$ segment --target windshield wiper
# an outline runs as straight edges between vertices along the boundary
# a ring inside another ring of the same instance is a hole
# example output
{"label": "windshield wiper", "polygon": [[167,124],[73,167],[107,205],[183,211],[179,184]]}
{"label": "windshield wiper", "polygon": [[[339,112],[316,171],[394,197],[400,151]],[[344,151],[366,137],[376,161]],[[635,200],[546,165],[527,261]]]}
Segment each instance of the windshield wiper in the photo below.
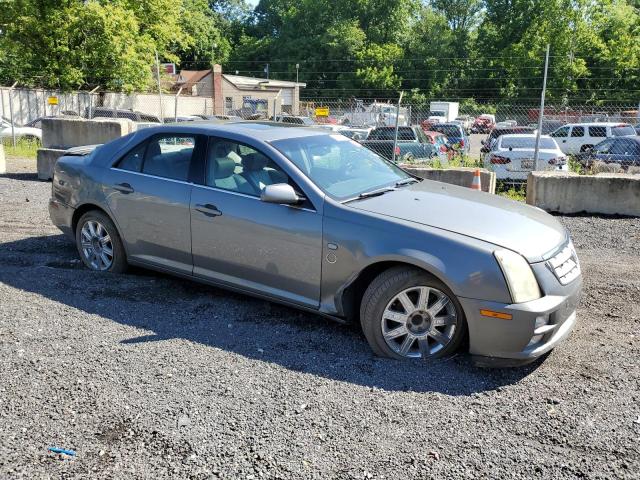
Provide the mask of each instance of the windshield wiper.
{"label": "windshield wiper", "polygon": [[415,178],[411,177],[403,180],[401,180],[395,183],[395,186],[398,187],[405,185],[409,185],[408,184],[420,182],[420,181],[422,181]]}
{"label": "windshield wiper", "polygon": [[350,199],[342,203],[345,203],[356,200],[373,197],[381,195],[390,191],[394,191],[396,189],[393,187],[385,187],[373,190],[359,194],[357,197]]}

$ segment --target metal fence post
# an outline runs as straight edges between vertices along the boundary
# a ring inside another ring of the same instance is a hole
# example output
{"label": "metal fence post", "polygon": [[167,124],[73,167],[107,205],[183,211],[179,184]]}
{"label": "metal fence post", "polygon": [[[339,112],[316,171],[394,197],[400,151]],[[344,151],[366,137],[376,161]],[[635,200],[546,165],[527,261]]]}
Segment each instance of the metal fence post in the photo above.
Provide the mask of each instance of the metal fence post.
{"label": "metal fence post", "polygon": [[16,146],[16,142],[15,127],[13,107],[12,92],[15,87],[16,87],[17,83],[16,81],[10,88],[8,94],[9,98],[10,120],[11,124],[12,144],[15,149]]}
{"label": "metal fence post", "polygon": [[160,73],[160,67],[158,53],[157,51],[155,52],[156,66],[157,82],[159,99],[160,103],[160,119],[162,123],[164,123],[163,104]]}
{"label": "metal fence post", "polygon": [[547,44],[544,69],[543,84],[540,107],[538,123],[538,130],[536,136],[534,155],[534,169],[537,169],[537,164],[539,157],[539,151],[541,132],[543,123],[546,89],[548,68],[549,58],[550,44]]}
{"label": "metal fence post", "polygon": [[174,121],[177,122],[178,120],[178,107],[179,97],[183,88],[184,87],[180,87],[174,98]]}
{"label": "metal fence post", "polygon": [[394,139],[392,157],[392,162],[396,164],[396,152],[398,136],[399,122],[400,111],[400,107],[403,95],[404,92],[400,92],[400,98],[399,96],[396,112],[395,126]]}

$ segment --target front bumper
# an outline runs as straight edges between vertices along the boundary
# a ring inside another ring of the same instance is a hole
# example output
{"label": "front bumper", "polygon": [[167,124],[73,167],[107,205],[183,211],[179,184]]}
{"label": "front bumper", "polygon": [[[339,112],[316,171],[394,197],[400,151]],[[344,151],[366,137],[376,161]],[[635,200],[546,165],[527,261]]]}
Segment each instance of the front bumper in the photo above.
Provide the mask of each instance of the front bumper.
{"label": "front bumper", "polygon": [[[459,298],[466,315],[469,332],[469,350],[472,355],[493,358],[498,365],[498,359],[508,359],[512,362],[503,362],[507,365],[528,363],[553,349],[569,335],[576,322],[576,309],[580,299],[582,282],[582,278],[578,277],[560,293],[549,294],[533,301],[517,304],[506,304],[466,298]],[[512,315],[511,321],[482,316],[479,310],[489,310],[507,313]],[[541,319],[536,329],[536,319]]]}
{"label": "front bumper", "polygon": [[53,224],[72,239],[74,239],[73,224],[73,219],[74,209],[64,203],[52,198],[49,202],[49,214]]}

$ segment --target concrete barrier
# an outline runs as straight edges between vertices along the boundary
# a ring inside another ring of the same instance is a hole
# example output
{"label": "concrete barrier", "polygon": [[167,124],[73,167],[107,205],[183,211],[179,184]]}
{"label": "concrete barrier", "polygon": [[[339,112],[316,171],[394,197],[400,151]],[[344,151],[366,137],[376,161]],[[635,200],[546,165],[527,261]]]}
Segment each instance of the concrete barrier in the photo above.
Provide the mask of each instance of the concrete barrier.
{"label": "concrete barrier", "polygon": [[51,180],[53,169],[58,158],[63,155],[66,150],[73,147],[88,145],[102,144],[133,132],[136,128],[136,124],[130,120],[124,119],[92,120],[69,118],[42,119],[42,148],[37,151],[37,166],[38,178],[42,180]]}
{"label": "concrete barrier", "polygon": [[69,118],[52,118],[42,120],[42,144],[43,148],[65,149],[78,146],[100,144],[106,143],[110,141],[130,133],[134,131],[136,127],[134,122],[126,119],[92,120]]}
{"label": "concrete barrier", "polygon": [[41,148],[37,152],[37,175],[39,180],[47,181],[52,179],[54,167],[57,160],[67,151],[63,149]]}
{"label": "concrete barrier", "polygon": [[[407,171],[421,178],[467,187],[471,186],[476,168],[466,167],[439,169],[417,166],[414,164],[401,164],[400,166]],[[494,172],[480,168],[481,178],[481,185],[484,192],[495,193],[496,185],[496,176]]]}
{"label": "concrete barrier", "polygon": [[2,174],[6,173],[6,162],[4,150],[4,146],[0,142],[0,174]]}
{"label": "concrete barrier", "polygon": [[603,173],[594,176],[588,175],[579,175],[573,172],[533,172],[528,175],[527,188],[527,203],[548,211],[568,214],[573,213],[615,214],[636,216],[640,216],[640,175]]}

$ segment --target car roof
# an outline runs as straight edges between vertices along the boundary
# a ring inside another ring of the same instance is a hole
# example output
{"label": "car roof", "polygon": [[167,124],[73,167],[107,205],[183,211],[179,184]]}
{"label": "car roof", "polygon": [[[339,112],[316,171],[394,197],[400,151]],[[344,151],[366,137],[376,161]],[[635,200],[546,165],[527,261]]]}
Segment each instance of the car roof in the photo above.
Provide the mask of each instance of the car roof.
{"label": "car roof", "polygon": [[207,135],[214,135],[217,133],[222,133],[235,134],[247,136],[266,142],[290,138],[303,137],[322,135],[329,135],[333,133],[329,130],[311,127],[287,126],[262,122],[253,122],[249,121],[220,123],[213,123],[208,120],[168,124],[149,128],[144,130],[149,132],[160,133],[171,131],[175,131],[181,133],[199,133]]}
{"label": "car roof", "polygon": [[622,127],[631,126],[630,124],[622,122],[580,122],[576,123],[569,123],[563,126],[601,126],[618,127]]}
{"label": "car roof", "polygon": [[[510,139],[515,138],[513,139],[522,138],[536,138],[536,134],[506,134],[499,137],[504,140],[505,138]],[[548,135],[541,135],[540,138],[553,138]]]}

